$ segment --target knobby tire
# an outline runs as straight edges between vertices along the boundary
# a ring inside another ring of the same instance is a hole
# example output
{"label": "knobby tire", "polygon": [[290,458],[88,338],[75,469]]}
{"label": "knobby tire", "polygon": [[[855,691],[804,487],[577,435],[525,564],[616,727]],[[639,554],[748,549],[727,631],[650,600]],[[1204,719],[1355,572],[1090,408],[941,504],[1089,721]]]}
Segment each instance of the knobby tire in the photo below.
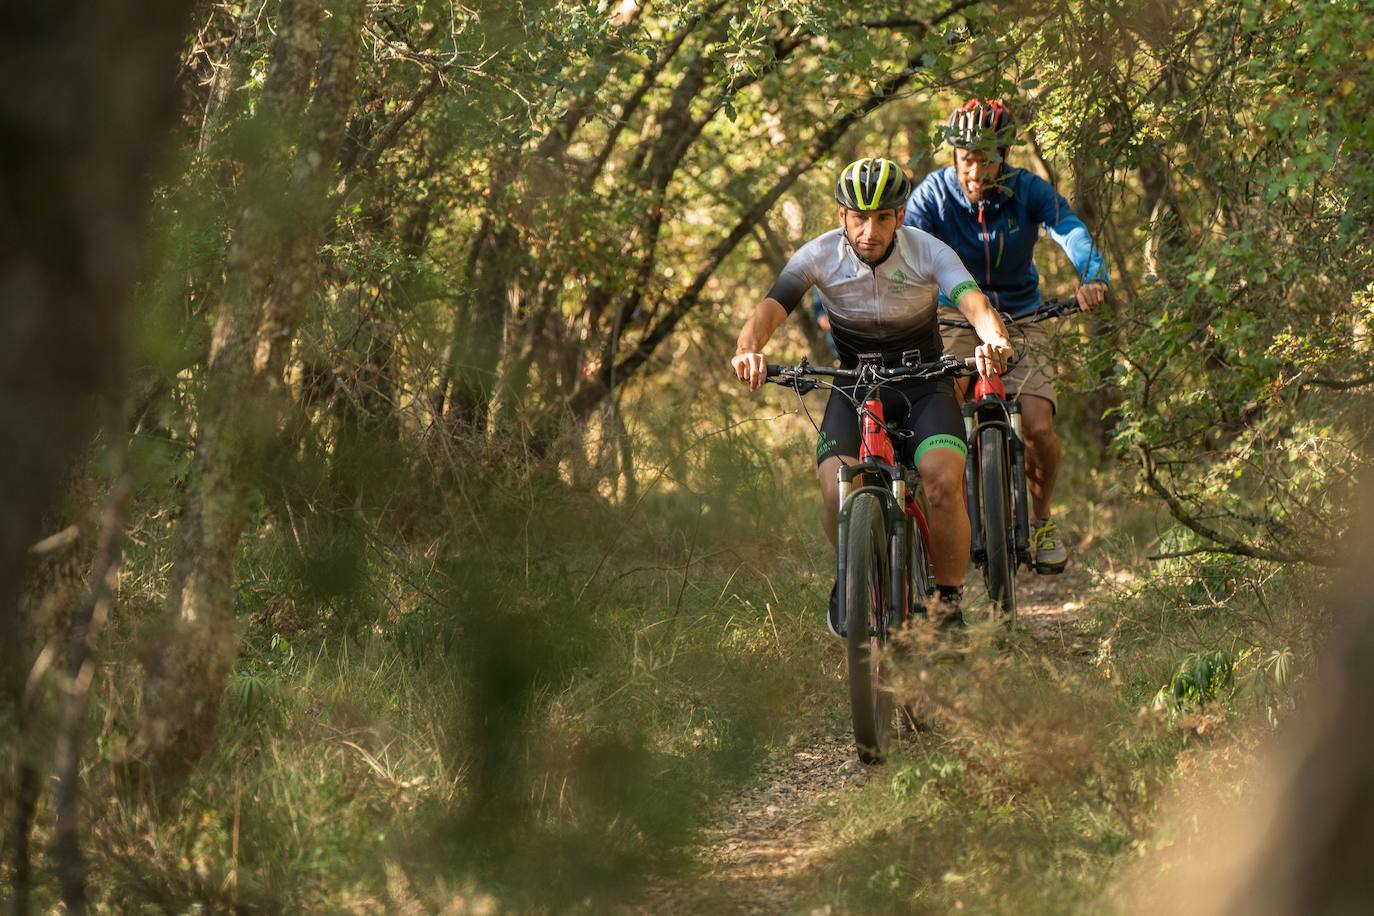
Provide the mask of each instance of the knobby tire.
{"label": "knobby tire", "polygon": [[881,763],[884,757],[893,717],[891,692],[887,689],[884,651],[888,637],[886,619],[889,604],[890,580],[887,527],[882,504],[873,494],[861,493],[854,497],[848,528],[846,591],[846,636],[852,720],[859,759],[866,764]]}
{"label": "knobby tire", "polygon": [[1014,541],[1010,475],[1005,435],[1001,429],[989,428],[980,432],[979,443],[981,502],[986,553],[985,579],[989,595],[1000,613],[1000,619],[1009,628],[1014,627],[1016,616],[1015,578],[1017,563]]}
{"label": "knobby tire", "polygon": [[[907,600],[899,605],[909,615],[907,619],[898,622],[898,628],[911,623],[911,616],[928,617],[929,600],[935,589],[934,573],[926,544],[922,537],[920,527],[908,516],[904,521],[905,535],[905,565],[904,586],[907,590]],[[920,731],[924,727],[914,704],[899,704],[897,712],[899,730],[905,734]],[[918,491],[917,497],[925,508],[923,497]]]}

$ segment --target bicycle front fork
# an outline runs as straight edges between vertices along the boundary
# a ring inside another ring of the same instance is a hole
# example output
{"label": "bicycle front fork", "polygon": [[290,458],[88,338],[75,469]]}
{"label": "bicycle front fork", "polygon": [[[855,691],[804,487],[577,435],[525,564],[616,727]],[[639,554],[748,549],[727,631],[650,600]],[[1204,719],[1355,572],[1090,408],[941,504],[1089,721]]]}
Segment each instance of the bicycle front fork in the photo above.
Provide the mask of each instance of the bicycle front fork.
{"label": "bicycle front fork", "polygon": [[969,450],[965,468],[965,493],[971,529],[971,552],[974,562],[981,567],[987,562],[986,540],[981,521],[980,461],[981,431],[988,426],[1000,427],[1011,434],[1006,437],[1008,458],[1011,471],[1011,492],[1014,516],[1014,547],[1018,559],[1027,560],[1029,555],[1029,528],[1027,483],[1025,465],[1025,448],[1022,430],[1021,404],[1015,400],[997,402],[998,411],[1005,411],[1007,421],[993,420],[979,422],[978,413],[989,406],[978,402],[966,402],[961,409],[965,425],[966,441]]}
{"label": "bicycle front fork", "polygon": [[961,408],[964,422],[968,452],[965,464],[965,493],[971,533],[971,555],[975,565],[983,566],[986,560],[986,549],[982,531],[980,497],[976,470],[978,466],[977,454],[979,443],[975,434],[976,426],[974,415],[975,405],[965,402]]}
{"label": "bicycle front fork", "polygon": [[1014,434],[1011,441],[1011,462],[1015,529],[1014,540],[1016,555],[1020,560],[1029,561],[1029,540],[1028,493],[1025,460],[1025,446],[1022,431],[1021,405],[1019,401],[1013,401],[1009,407],[1009,416]]}
{"label": "bicycle front fork", "polygon": [[[909,485],[917,479],[913,470],[902,474],[900,467],[870,461],[853,466],[841,465],[838,471],[837,555],[838,601],[842,619],[848,621],[846,578],[848,574],[848,533],[851,497],[859,492],[869,492],[880,498],[889,536],[889,605],[886,609],[887,626],[898,627],[908,614],[904,605],[907,590],[905,584],[908,573],[906,566],[907,545],[904,529],[898,521],[904,519]],[[864,485],[862,477],[867,470],[877,480],[885,480],[887,487],[872,484]],[[853,482],[858,478],[860,485],[856,490]],[[876,468],[884,473],[872,473]]]}

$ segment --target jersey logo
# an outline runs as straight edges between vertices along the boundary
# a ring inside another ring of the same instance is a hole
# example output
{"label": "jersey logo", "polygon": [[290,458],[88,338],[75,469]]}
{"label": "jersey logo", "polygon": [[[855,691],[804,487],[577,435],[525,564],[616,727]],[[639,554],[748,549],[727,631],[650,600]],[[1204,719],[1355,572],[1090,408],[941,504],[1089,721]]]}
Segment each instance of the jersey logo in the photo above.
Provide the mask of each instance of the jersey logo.
{"label": "jersey logo", "polygon": [[903,271],[899,270],[894,271],[892,275],[892,281],[898,285],[903,285],[907,282],[907,278]]}

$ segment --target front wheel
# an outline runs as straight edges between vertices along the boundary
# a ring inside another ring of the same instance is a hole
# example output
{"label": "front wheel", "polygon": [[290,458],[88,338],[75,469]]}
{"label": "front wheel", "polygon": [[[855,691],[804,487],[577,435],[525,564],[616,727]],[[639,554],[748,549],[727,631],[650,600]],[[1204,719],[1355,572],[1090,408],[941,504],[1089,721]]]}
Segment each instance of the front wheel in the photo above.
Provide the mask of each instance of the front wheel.
{"label": "front wheel", "polygon": [[1016,615],[1015,577],[1017,564],[1011,507],[1011,486],[1005,435],[1001,429],[989,428],[981,431],[979,438],[980,482],[984,541],[986,550],[985,579],[989,595],[999,611],[1002,620],[1008,628],[1014,627]]}
{"label": "front wheel", "polygon": [[866,764],[881,763],[884,757],[893,717],[892,697],[887,685],[886,658],[883,651],[889,636],[887,623],[890,601],[890,575],[887,527],[882,504],[873,494],[861,493],[854,497],[848,525],[845,589],[847,654],[852,718],[859,759]]}
{"label": "front wheel", "polygon": [[[914,615],[927,620],[929,604],[936,587],[927,545],[922,534],[922,528],[909,516],[904,520],[905,538],[905,570],[904,583],[907,599],[905,603],[906,618],[900,622],[899,626],[909,623]],[[914,704],[905,703],[898,706],[897,715],[899,729],[905,733],[920,731],[928,727],[922,720]],[[924,512],[925,506],[923,495],[918,489],[916,498]],[[904,657],[899,644],[893,648],[899,658]]]}

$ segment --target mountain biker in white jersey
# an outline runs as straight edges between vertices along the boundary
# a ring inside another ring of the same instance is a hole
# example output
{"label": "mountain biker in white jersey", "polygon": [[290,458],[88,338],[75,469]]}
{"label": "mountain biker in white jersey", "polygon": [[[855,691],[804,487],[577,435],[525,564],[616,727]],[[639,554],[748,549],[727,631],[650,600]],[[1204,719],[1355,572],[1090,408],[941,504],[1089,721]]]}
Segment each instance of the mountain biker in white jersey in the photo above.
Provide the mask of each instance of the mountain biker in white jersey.
{"label": "mountain biker in white jersey", "polygon": [[[903,352],[918,350],[922,361],[936,360],[943,352],[937,322],[937,300],[942,292],[972,325],[983,342],[974,349],[978,370],[985,375],[1001,374],[1014,353],[1001,319],[952,249],[926,232],[902,226],[904,207],[912,185],[900,166],[887,159],[860,159],[844,167],[835,186],[839,227],[808,242],[796,252],[741,329],[731,366],[736,376],[755,390],[765,383],[767,370],[763,351],[774,332],[813,286],[821,292],[842,366],[853,369],[860,354],[881,353],[887,366],[900,366]],[[917,465],[930,509],[931,550],[939,600],[931,615],[949,626],[963,623],[959,602],[970,551],[970,531],[963,492],[965,454],[964,429],[950,380],[942,379],[893,383],[882,390],[887,425],[910,433],[896,442],[903,459]],[[831,391],[817,445],[818,478],[822,492],[821,521],[833,547],[837,542],[838,472],[841,463],[857,464],[860,440],[857,415],[848,399]],[[828,621],[832,633],[842,637],[845,623],[838,618],[836,591],[832,588]]]}

